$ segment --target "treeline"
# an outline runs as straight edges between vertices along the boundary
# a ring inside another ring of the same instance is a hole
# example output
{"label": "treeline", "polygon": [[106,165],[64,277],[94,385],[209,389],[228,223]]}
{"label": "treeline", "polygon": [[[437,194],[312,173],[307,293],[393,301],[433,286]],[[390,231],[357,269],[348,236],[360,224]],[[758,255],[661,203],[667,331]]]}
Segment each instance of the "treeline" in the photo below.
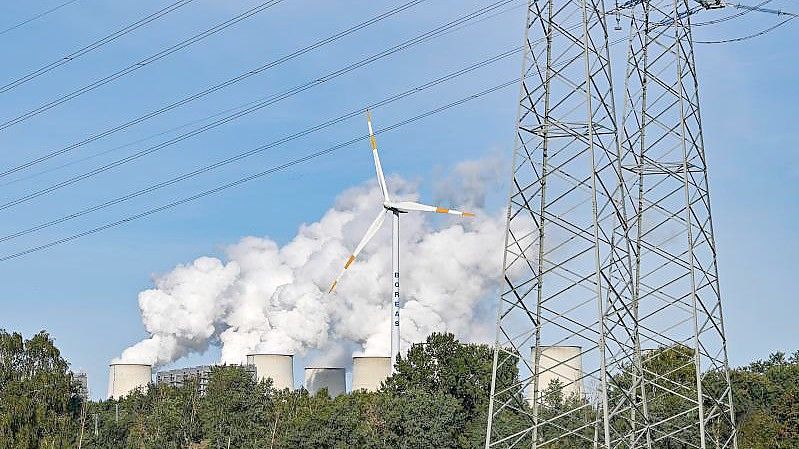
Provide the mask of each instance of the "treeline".
{"label": "treeline", "polygon": [[[178,388],[158,384],[117,401],[83,401],[63,359],[46,332],[25,340],[17,333],[0,332],[0,449],[89,448],[193,449],[208,448],[483,448],[493,355],[488,345],[462,344],[450,334],[432,334],[424,344],[416,345],[397,364],[397,371],[379,392],[345,394],[332,399],[323,392],[312,397],[305,391],[275,391],[268,382],[256,383],[246,371],[233,365],[214,368],[205,395],[199,395],[196,385],[188,384]],[[732,372],[740,448],[799,448],[799,352],[790,357],[780,353]],[[508,430],[525,429],[529,424],[523,413],[503,409],[496,424]],[[564,398],[554,385],[548,393],[548,410],[555,411],[573,398]],[[505,366],[501,372],[503,385],[519,379],[515,366]],[[557,448],[583,448],[584,441],[563,441]]]}
{"label": "treeline", "polygon": [[[133,394],[118,401],[112,400],[89,404],[86,415],[82,448],[128,447],[133,448],[395,448],[449,448],[482,447],[484,440],[486,394],[491,382],[491,351],[486,345],[463,345],[449,334],[431,336],[426,345],[416,345],[398,365],[398,374],[392,377],[380,392],[344,394],[332,399],[324,392],[311,397],[307,391],[273,390],[268,382],[256,383],[250,373],[237,366],[217,366],[212,372],[204,395],[200,396],[195,385],[188,384],[178,388],[154,384],[144,392]],[[94,430],[94,414],[98,422],[96,436]]]}

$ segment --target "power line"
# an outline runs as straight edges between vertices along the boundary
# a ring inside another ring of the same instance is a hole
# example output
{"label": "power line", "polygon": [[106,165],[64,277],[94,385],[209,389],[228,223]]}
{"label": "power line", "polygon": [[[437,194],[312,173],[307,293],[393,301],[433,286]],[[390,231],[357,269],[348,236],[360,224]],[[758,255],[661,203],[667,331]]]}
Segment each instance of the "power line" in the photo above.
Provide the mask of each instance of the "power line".
{"label": "power line", "polygon": [[38,19],[43,17],[60,9],[78,1],[79,0],[69,0],[56,6],[44,11],[39,13],[12,26],[7,28],[0,31],[0,35],[2,35],[19,28]]}
{"label": "power line", "polygon": [[[32,247],[19,252],[0,257],[0,262],[5,262],[29,254],[43,250],[131,222],[196,200],[229,189],[256,179],[282,171],[297,165],[337,151],[341,149],[366,140],[370,137],[366,134],[351,139],[268,169],[204,191],[121,219],[44,244]],[[447,104],[375,131],[376,136],[399,128],[495,92],[507,87],[515,85],[519,82],[519,77],[494,86]]]}
{"label": "power line", "polygon": [[91,136],[83,140],[65,147],[48,153],[13,167],[0,172],[0,178],[35,165],[93,142],[140,123],[201,98],[263,72],[356,32],[421,3],[427,0],[413,0],[402,5],[398,6],[349,28],[317,41],[309,45],[247,71],[225,81],[185,97],[177,101]]}
{"label": "power line", "polygon": [[117,151],[121,149],[131,147],[148,141],[158,137],[164,136],[201,123],[207,122],[212,119],[241,109],[253,103],[248,101],[248,103],[216,112],[210,115],[184,123],[180,125],[155,133],[127,143],[123,144],[76,159],[64,163],[26,176],[19,177],[1,184],[0,187],[4,187],[18,182],[27,180],[83,162],[104,155]]}
{"label": "power line", "polygon": [[0,131],[19,123],[102,86],[144,67],[167,56],[215,34],[235,24],[282,2],[284,0],[269,0],[232,18],[218,24],[206,30],[152,55],[112,74],[93,82],[23,114],[0,124]]}
{"label": "power line", "polygon": [[47,187],[7,202],[0,205],[0,210],[4,210],[109,170],[125,164],[212,129],[295,95],[393,54],[418,44],[440,36],[448,30],[479,17],[514,0],[502,0],[481,8],[429,31],[416,36],[399,44],[320,77],[273,95],[267,97],[251,106],[180,135],[122,158]]}
{"label": "power line", "polygon": [[196,176],[255,155],[358,116],[366,110],[373,110],[387,105],[402,99],[419,93],[511,56],[520,52],[523,47],[517,47],[470,65],[448,74],[366,106],[294,133],[260,146],[158,183],[104,202],[28,228],[11,234],[0,237],[0,243],[47,228],[129,200],[177,183]]}
{"label": "power line", "polygon": [[122,28],[100,39],[46,65],[6,84],[0,87],[0,93],[6,92],[14,88],[48,72],[60,66],[72,61],[145,25],[189,3],[194,0],[179,0],[162,9]]}
{"label": "power line", "polygon": [[[359,109],[332,119],[266,144],[208,165],[136,191],[38,225],[1,237],[0,242],[4,242],[25,235],[86,215],[152,192],[157,190],[254,155],[347,120],[360,114],[366,109],[376,109],[425,90],[520,52],[521,46],[501,53],[405,91]],[[627,38],[619,38],[609,43],[610,47],[624,42]]]}
{"label": "power line", "polygon": [[794,15],[770,27],[756,33],[755,33],[741,37],[722,40],[710,41],[694,41],[695,43],[702,44],[719,44],[728,43],[739,42],[751,39],[757,37],[762,36],[771,32],[793,20],[798,17]]}
{"label": "power line", "polygon": [[[744,10],[728,16],[722,18],[691,24],[694,26],[704,26],[716,24],[725,22],[742,16],[752,12],[752,10]],[[765,0],[760,3],[755,7],[761,7],[769,3],[774,0]]]}
{"label": "power line", "polygon": [[795,16],[799,15],[799,14],[794,13],[782,10],[771,9],[767,8],[761,8],[762,4],[760,5],[752,6],[732,3],[728,5],[738,9],[744,9],[744,10],[760,12],[778,15],[779,16],[784,15]]}
{"label": "power line", "polygon": [[[74,160],[25,176],[20,177],[0,184],[0,188],[27,180],[71,166],[79,163],[129,147],[187,128],[244,108],[260,101],[260,100],[251,101],[234,107],[219,111],[207,116],[187,122],[172,128],[120,145]],[[457,31],[464,27],[471,26],[515,9],[520,5],[510,7],[498,12],[448,30],[440,35],[441,36]],[[567,29],[576,29],[582,26],[578,24]],[[0,171],[0,179],[4,176]],[[611,45],[618,43],[614,41]]]}

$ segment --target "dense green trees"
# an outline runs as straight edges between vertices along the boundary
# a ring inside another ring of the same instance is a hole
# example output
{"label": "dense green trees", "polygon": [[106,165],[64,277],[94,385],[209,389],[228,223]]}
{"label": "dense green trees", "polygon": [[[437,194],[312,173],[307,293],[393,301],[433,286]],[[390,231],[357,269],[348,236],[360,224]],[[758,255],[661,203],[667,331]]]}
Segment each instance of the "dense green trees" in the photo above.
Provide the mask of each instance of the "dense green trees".
{"label": "dense green trees", "polygon": [[80,402],[78,398],[78,386],[74,383],[66,362],[47,333],[41,332],[25,341],[20,333],[9,333],[0,329],[0,447],[12,449],[27,449],[53,447],[64,447],[74,438],[80,413]]}
{"label": "dense green trees", "polygon": [[746,367],[731,370],[736,416],[736,421],[739,425],[739,440],[743,442],[739,447],[755,449],[778,449],[799,448],[799,350],[789,357],[782,353],[772,354],[768,360],[755,362]]}
{"label": "dense green trees", "polygon": [[[476,448],[483,447],[493,356],[490,346],[461,343],[450,334],[433,334],[422,344],[414,345],[404,358],[398,359],[397,372],[378,393],[356,392],[331,399],[325,392],[312,396],[305,391],[275,391],[269,383],[256,383],[246,371],[233,365],[214,368],[205,395],[199,395],[196,383],[177,388],[157,384],[116,401],[85,402],[80,398],[65,361],[46,332],[25,341],[21,335],[0,331],[0,449],[89,448],[169,449],[290,448]],[[758,449],[799,448],[799,352],[790,357],[778,353],[765,360],[731,372],[740,431],[739,447]],[[563,396],[553,384],[542,413],[554,413],[580,398]],[[497,425],[517,430],[527,427],[524,415],[511,408],[501,411]],[[672,349],[655,356],[648,363],[666,366],[683,365],[688,354]],[[504,383],[519,379],[517,368],[511,364],[500,369]],[[577,436],[549,446],[568,449],[582,447]],[[671,399],[665,398],[653,407],[666,410]],[[591,416],[570,416],[563,419],[593,420]],[[519,395],[517,406],[523,410],[527,405]]]}

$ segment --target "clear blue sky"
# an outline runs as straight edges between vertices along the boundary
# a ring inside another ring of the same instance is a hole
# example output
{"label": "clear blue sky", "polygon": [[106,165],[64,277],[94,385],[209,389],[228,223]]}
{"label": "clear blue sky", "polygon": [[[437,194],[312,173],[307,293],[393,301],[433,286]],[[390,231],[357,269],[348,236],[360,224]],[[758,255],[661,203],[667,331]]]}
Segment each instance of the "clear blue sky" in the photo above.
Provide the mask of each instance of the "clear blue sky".
{"label": "clear blue sky", "polygon": [[[152,285],[152,276],[202,255],[219,255],[223,247],[246,235],[267,235],[281,242],[290,239],[300,224],[318,219],[339,191],[372,178],[371,160],[360,152],[346,149],[267,178],[108,231],[0,264],[0,327],[27,334],[47,329],[76,369],[88,370],[94,397],[104,393],[108,361],[144,336],[135,295]],[[795,323],[799,308],[793,288],[799,250],[799,139],[796,132],[799,68],[799,20],[762,37],[735,44],[696,46],[730,359],[738,365],[775,350],[799,350]],[[236,121],[119,168],[1,212],[0,231],[4,235],[139,188],[264,143],[412,87],[516,46],[521,42],[524,9],[518,1],[501,14],[397,54]],[[289,0],[132,74],[0,132],[4,169],[74,142],[262,64],[390,8],[387,2]],[[52,169],[314,79],[489,3],[485,1],[430,0],[376,25],[194,103],[30,169],[1,179],[0,184]],[[431,187],[434,178],[461,160],[478,158],[493,152],[511,155],[517,89],[510,88],[380,137],[386,169]],[[0,121],[5,121],[122,68],[257,4],[253,1],[197,1],[68,64],[0,96]],[[80,0],[0,37],[3,60],[0,83],[9,82],[166,5],[168,1],[123,2]],[[363,133],[363,119],[359,117],[236,164],[76,220],[0,244],[1,256],[91,228],[257,171]],[[375,111],[380,127],[516,77],[521,58],[512,57],[423,94]],[[6,202],[165,139],[161,137],[0,187],[0,201]],[[725,23],[696,29],[697,40],[709,40],[746,35],[775,24],[775,17],[753,13]],[[0,5],[1,30],[63,1],[45,0],[32,2],[6,2]],[[787,0],[775,0],[768,6],[799,9]],[[214,351],[186,362],[215,360]],[[726,10],[706,17],[715,18],[733,14]],[[497,189],[507,191],[507,179]]]}

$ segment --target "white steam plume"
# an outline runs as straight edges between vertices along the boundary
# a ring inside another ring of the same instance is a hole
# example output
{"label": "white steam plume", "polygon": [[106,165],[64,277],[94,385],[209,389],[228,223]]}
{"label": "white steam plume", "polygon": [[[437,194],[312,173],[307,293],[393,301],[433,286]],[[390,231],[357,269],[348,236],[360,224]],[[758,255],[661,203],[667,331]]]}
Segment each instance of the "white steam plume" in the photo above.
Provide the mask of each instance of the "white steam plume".
{"label": "white steam plume", "polygon": [[[220,344],[223,363],[240,363],[251,352],[286,352],[302,354],[313,348],[341,354],[342,345],[356,343],[365,354],[389,355],[390,278],[390,225],[384,227],[345,275],[334,294],[326,294],[331,281],[364,232],[383,201],[375,183],[346,190],[318,222],[302,225],[294,238],[282,247],[268,238],[246,237],[227,249],[225,260],[203,256],[156,279],[154,288],[138,294],[143,323],[150,337],[123,351],[121,361],[161,365]],[[423,339],[433,331],[450,331],[469,341],[490,341],[493,334],[493,310],[500,269],[504,224],[503,216],[478,209],[476,219],[440,217],[435,214],[407,214],[402,217],[403,304],[401,330],[403,347]],[[483,207],[487,181],[497,178],[480,174],[485,170],[495,171],[497,164],[468,162],[457,165],[452,182],[468,179],[468,188],[439,191],[436,198],[448,198],[452,206]],[[389,182],[398,198],[419,200],[414,186],[396,177]]]}

